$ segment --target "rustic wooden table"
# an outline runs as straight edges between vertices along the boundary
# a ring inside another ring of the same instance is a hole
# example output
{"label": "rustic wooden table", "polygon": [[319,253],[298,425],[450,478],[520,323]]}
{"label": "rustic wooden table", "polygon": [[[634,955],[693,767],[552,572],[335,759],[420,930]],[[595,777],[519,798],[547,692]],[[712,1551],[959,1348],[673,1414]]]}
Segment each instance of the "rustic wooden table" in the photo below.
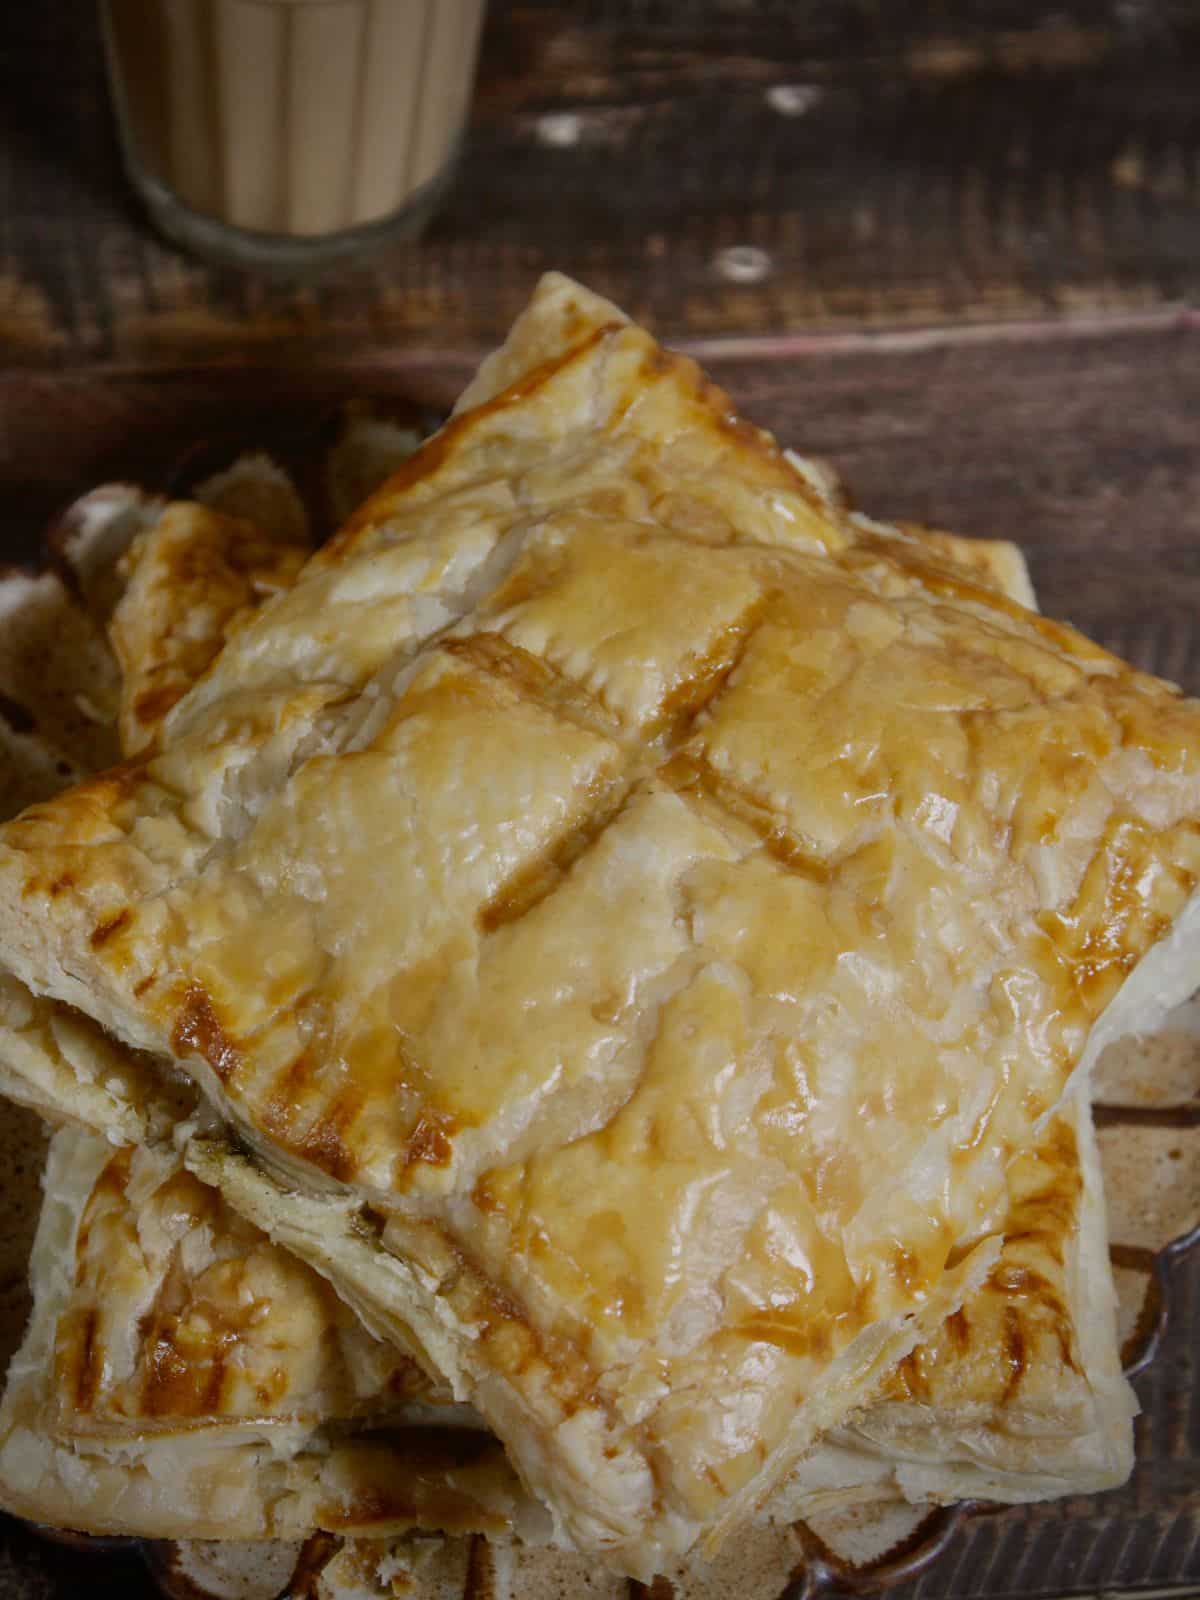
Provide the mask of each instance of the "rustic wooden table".
{"label": "rustic wooden table", "polygon": [[137,219],[121,179],[90,0],[46,0],[7,8],[0,64],[0,330],[11,360],[36,365],[221,359],[296,342],[341,353],[353,346],[443,349],[495,340],[545,265],[574,272],[674,339],[765,339],[827,331],[1071,318],[1162,318],[1193,303],[1200,278],[1200,97],[1200,10],[1187,0],[666,0],[502,0],[492,6],[462,181],[426,239],[299,294],[194,265],[157,243]]}
{"label": "rustic wooden table", "polygon": [[[514,0],[493,4],[462,177],[428,236],[301,290],[195,264],[156,240],[139,217],[120,174],[92,5],[51,0],[7,8],[0,54],[0,559],[37,561],[45,519],[74,492],[115,473],[163,481],[196,441],[295,439],[341,397],[369,392],[436,416],[550,265],[577,275],[703,358],[749,414],[801,448],[833,458],[870,509],[1022,542],[1047,609],[1070,617],[1137,661],[1200,689],[1200,9],[1192,0],[910,0]],[[1119,1548],[1083,1519],[1032,1518],[1020,1572],[1007,1572],[994,1521],[975,1528],[954,1571],[956,1596],[1125,1583],[1200,1583],[1200,1410],[1186,1402],[1199,1377],[1193,1345],[1200,1279],[1196,1263],[1179,1273],[1181,1326],[1143,1387],[1145,1436],[1163,1448],[1122,1499]],[[133,1567],[82,1564],[11,1527],[0,1536],[0,1596],[133,1595]],[[920,1593],[945,1593],[946,1570],[922,1582]]]}

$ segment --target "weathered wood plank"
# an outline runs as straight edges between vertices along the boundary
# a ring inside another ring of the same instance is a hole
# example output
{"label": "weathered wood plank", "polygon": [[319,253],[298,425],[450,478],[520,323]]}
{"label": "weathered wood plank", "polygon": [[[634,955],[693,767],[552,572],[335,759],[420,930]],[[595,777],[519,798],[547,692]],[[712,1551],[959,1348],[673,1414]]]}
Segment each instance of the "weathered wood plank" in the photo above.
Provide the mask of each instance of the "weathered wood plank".
{"label": "weathered wood plank", "polygon": [[0,59],[0,336],[10,362],[210,359],[250,347],[345,348],[386,342],[474,344],[499,334],[544,266],[564,266],[675,336],[1110,311],[1194,300],[1200,280],[1200,12],[1186,1],[964,4],[713,0],[508,0],[492,8],[467,159],[457,189],[427,238],[301,291],[195,265],[155,241],[135,214],[120,176],[91,6],[48,3],[13,10]]}
{"label": "weathered wood plank", "polygon": [[[1035,336],[986,335],[966,329],[933,338],[904,336],[781,343],[761,342],[750,355],[725,342],[703,347],[704,360],[746,413],[804,451],[828,457],[846,475],[861,505],[882,516],[928,521],[972,535],[1014,538],[1027,550],[1046,609],[1074,620],[1141,664],[1200,688],[1200,458],[1196,450],[1200,397],[1200,328],[1182,320],[1120,331],[1042,330]],[[474,363],[470,354],[431,357],[402,351],[337,363],[59,374],[12,371],[0,376],[0,500],[6,512],[0,558],[36,560],[41,527],[62,502],[108,476],[130,477],[168,486],[198,447],[209,467],[223,452],[258,443],[312,463],[321,427],[343,399],[373,395],[417,419],[432,420],[447,409]]]}

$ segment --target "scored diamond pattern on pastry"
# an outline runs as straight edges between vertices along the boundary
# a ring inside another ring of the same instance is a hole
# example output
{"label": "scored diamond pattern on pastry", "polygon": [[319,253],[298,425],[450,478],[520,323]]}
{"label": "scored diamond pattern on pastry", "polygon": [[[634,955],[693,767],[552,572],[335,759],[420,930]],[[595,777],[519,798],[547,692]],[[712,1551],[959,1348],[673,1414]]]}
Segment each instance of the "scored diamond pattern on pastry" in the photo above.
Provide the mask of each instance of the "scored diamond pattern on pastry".
{"label": "scored diamond pattern on pastry", "polygon": [[1043,621],[899,535],[868,530],[815,489],[686,364],[562,281],[551,282],[450,423],[226,650],[165,720],[162,754],[37,809],[7,829],[0,864],[3,955],[33,988],[78,1005],[129,1042],[176,1055],[270,1164],[319,1209],[332,1182],[377,1208],[380,1238],[343,1268],[376,1312],[439,1342],[437,1362],[480,1406],[575,1537],[641,1570],[753,1508],[788,1464],[992,1272],[1010,1198],[1008,1168],[1060,1097],[1104,1004],[1187,905],[1200,869],[1200,711],[1063,628]]}

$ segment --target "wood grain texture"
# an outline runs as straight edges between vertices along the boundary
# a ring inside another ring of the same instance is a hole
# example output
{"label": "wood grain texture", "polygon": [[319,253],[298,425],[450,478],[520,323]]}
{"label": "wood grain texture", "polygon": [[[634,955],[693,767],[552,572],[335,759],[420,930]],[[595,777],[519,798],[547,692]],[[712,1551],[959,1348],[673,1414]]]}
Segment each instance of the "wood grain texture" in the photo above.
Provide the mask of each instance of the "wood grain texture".
{"label": "wood grain texture", "polygon": [[[885,517],[923,521],[975,536],[1014,538],[1026,551],[1046,610],[1070,619],[1133,660],[1200,691],[1200,327],[1182,321],[1115,331],[1042,330],[1034,337],[961,331],[932,337],[804,341],[794,349],[772,343],[749,354],[725,343],[701,348],[706,364],[747,415],[801,451],[830,458],[844,474],[862,508]],[[431,420],[447,409],[471,370],[472,358],[397,354],[336,363],[53,374],[14,370],[0,375],[0,491],[5,511],[0,560],[37,561],[43,527],[62,503],[107,477],[134,478],[155,487],[175,487],[240,448],[259,444],[311,461],[317,435],[339,403],[352,396],[378,396],[406,417]]]}
{"label": "wood grain texture", "polygon": [[912,0],[495,0],[486,37],[469,143],[458,186],[427,236],[301,291],[197,265],[157,242],[137,214],[119,170],[92,4],[49,0],[10,9],[0,67],[0,340],[9,363],[214,359],[265,346],[325,353],[385,343],[468,347],[497,338],[546,265],[571,270],[671,337],[871,324],[918,324],[1123,310],[1195,300],[1200,277],[1200,10],[1189,0],[966,0]]}

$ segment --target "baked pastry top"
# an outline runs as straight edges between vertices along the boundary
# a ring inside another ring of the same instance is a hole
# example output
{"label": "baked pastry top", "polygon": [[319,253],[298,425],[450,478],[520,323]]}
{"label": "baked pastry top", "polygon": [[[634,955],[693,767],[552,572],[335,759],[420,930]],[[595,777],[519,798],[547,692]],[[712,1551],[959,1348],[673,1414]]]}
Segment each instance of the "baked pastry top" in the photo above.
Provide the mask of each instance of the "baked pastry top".
{"label": "baked pastry top", "polygon": [[74,1261],[37,1261],[38,1269],[71,1274],[70,1300],[58,1318],[47,1404],[57,1414],[101,1433],[136,1420],[139,1430],[240,1418],[250,1423],[281,1416],[309,1426],[330,1417],[347,1417],[389,1391],[402,1395],[424,1384],[402,1356],[366,1336],[322,1280],[239,1218],[166,1152],[142,1147],[113,1150],[83,1135],[61,1136],[51,1169],[52,1205],[67,1206],[69,1194],[83,1200],[73,1227]]}
{"label": "baked pastry top", "polygon": [[114,1149],[95,1134],[67,1128],[52,1140],[46,1174],[47,1195],[31,1262],[34,1311],[26,1338],[13,1363],[0,1410],[0,1502],[15,1513],[89,1531],[171,1537],[260,1539],[304,1535],[315,1528],[376,1535],[416,1527],[534,1537],[547,1519],[522,1494],[499,1444],[445,1402],[408,1358],[367,1334],[320,1277],[240,1218],[167,1149]]}
{"label": "baked pastry top", "polygon": [[127,1043],[178,1059],[273,1168],[310,1193],[339,1185],[376,1206],[392,1262],[391,1307],[493,1425],[570,1537],[641,1573],[758,1504],[820,1432],[843,1421],[992,1268],[1009,1169],[1086,1058],[1092,1026],[1152,949],[1154,1005],[1184,997],[1196,978],[1172,929],[1190,902],[1200,857],[1200,710],[1165,686],[828,500],[691,367],[573,284],[551,278],[444,429],[228,645],[165,719],[161,751],[32,810],[5,829],[0,847],[0,956],[36,991],[79,1006]]}
{"label": "baked pastry top", "polygon": [[290,585],[309,554],[305,524],[274,526],[230,516],[195,501],[171,502],[132,545],[125,558],[126,584],[109,622],[109,636],[122,671],[119,732],[123,752],[139,755],[154,746],[162,719],[206,669],[230,633],[263,598]]}
{"label": "baked pastry top", "polygon": [[925,1343],[915,1348],[888,1374],[874,1403],[843,1427],[832,1431],[798,1467],[765,1509],[775,1520],[811,1515],[813,1511],[893,1494],[917,1503],[963,1500],[1022,1501],[1109,1488],[1124,1482],[1132,1466],[1134,1395],[1121,1373],[1101,1174],[1089,1107],[1074,1094],[1033,1145],[1011,1163],[1008,1175],[1009,1199],[1001,1251],[987,1278]]}
{"label": "baked pastry top", "polygon": [[[40,1238],[31,1263],[36,1312],[0,1407],[0,1503],[24,1516],[97,1532],[162,1537],[281,1538],[316,1527],[368,1535],[413,1526],[538,1542],[548,1536],[548,1521],[522,1491],[499,1447],[402,1357],[370,1338],[315,1275],[223,1204],[214,1188],[195,1182],[168,1150],[114,1150],[104,1139],[71,1131],[53,1141]],[[1070,1118],[1056,1117],[1038,1149],[1013,1164],[1006,1241],[989,1279],[930,1341],[889,1376],[880,1399],[854,1425],[825,1440],[762,1510],[763,1520],[787,1522],[830,1506],[903,1496],[923,1501],[973,1494],[1019,1499],[1105,1486],[1127,1473],[1129,1400],[1118,1371],[1105,1288],[1104,1237],[1094,1163],[1079,1163]]]}
{"label": "baked pastry top", "polygon": [[[98,491],[91,497],[92,538],[106,559],[93,557],[80,586],[105,598],[104,621],[119,670],[116,717],[121,754],[132,757],[154,745],[163,716],[213,661],[229,635],[269,593],[294,580],[308,552],[307,523],[291,485],[266,458],[245,457],[203,487],[217,504],[183,501],[164,503],[128,490]],[[34,996],[11,975],[0,969],[0,1091],[53,1121],[94,1128],[117,1142],[135,1143],[168,1130],[171,1119],[189,1113],[191,1096],[137,1054],[121,1046],[72,1009]],[[239,516],[219,507],[236,505]]]}
{"label": "baked pastry top", "polygon": [[[909,1353],[860,1422],[821,1444],[763,1509],[767,1518],[789,1520],[818,1506],[906,1493],[923,1500],[962,1494],[1000,1498],[1100,1487],[1123,1478],[1128,1467],[1128,1397],[1117,1376],[1098,1201],[1092,1168],[1081,1161],[1069,1119],[1055,1117],[1040,1142],[1011,1165],[1004,1245],[989,1277],[926,1343]],[[123,1049],[72,1008],[32,996],[12,978],[0,979],[0,1084],[53,1118],[92,1126],[119,1144],[161,1135],[189,1108],[181,1085],[167,1086],[152,1062]],[[136,598],[121,602],[129,625],[125,672],[142,673],[141,650],[207,668],[222,635],[204,625],[222,610],[186,590],[187,606],[169,588],[162,594],[147,590],[154,627],[138,619]],[[910,530],[937,553],[1022,603],[1034,598],[1016,547],[915,528]],[[165,519],[172,560],[198,576],[208,569],[214,521],[179,504]],[[259,1252],[265,1236],[236,1225],[233,1240],[214,1238],[221,1212],[211,1201],[193,1220],[227,1261]],[[78,1454],[95,1448],[93,1409],[64,1403],[54,1420],[52,1436]],[[147,1504],[135,1525],[135,1496],[112,1495],[125,1531],[161,1534],[163,1509]],[[139,1413],[133,1406],[122,1441],[123,1467],[132,1484],[147,1471],[134,1435]],[[280,1520],[270,1473],[265,1471],[260,1510],[249,1515],[249,1526],[267,1528]],[[174,1529],[184,1533],[205,1508],[184,1495],[172,1511]],[[240,1334],[226,1329],[222,1342],[226,1367],[241,1367]],[[90,1251],[91,1292],[110,1268],[109,1251]],[[387,1395],[363,1417],[354,1438],[389,1414]],[[401,1479],[412,1431],[391,1441]],[[263,467],[253,461],[251,483],[261,499]],[[219,1409],[203,1421],[210,1434],[223,1422]],[[171,649],[174,630],[182,631],[188,653]],[[53,1495],[34,1509],[43,1518],[52,1515]],[[823,492],[837,492],[827,473],[819,481]],[[1092,1253],[1086,1272],[1076,1261],[1086,1249]],[[101,1531],[113,1527],[92,1507]],[[227,587],[218,564],[217,593]]]}

